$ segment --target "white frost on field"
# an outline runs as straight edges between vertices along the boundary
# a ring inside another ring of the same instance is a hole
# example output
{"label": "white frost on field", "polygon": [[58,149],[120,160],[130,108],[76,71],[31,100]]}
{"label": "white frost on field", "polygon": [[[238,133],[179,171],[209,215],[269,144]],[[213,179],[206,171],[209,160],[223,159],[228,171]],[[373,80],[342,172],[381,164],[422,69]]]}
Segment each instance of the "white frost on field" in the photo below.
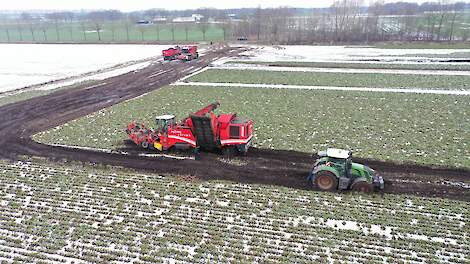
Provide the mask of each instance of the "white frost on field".
{"label": "white frost on field", "polygon": [[[66,81],[54,82],[53,84],[49,84],[38,87],[36,90],[52,90],[82,82],[93,80],[102,80],[134,71],[137,71],[150,65],[150,62],[143,62],[124,67],[108,71],[102,73],[94,74],[87,76],[68,79]],[[90,86],[89,88],[96,87],[94,86]],[[98,85],[104,85],[103,83]]]}
{"label": "white frost on field", "polygon": [[[338,62],[360,62],[365,59],[370,60],[382,60],[376,63],[386,62],[415,63],[418,61],[433,61],[426,54],[447,55],[457,52],[469,52],[465,49],[384,49],[368,47],[334,46],[317,46],[292,45],[288,46],[248,46],[253,49],[241,54],[246,55],[250,61],[262,61],[266,62],[287,61],[312,62],[329,62],[333,61]],[[367,61],[364,63],[375,63],[372,61]],[[444,60],[447,58],[439,58],[439,60]],[[411,55],[408,57],[402,57],[405,55]],[[416,56],[422,54],[422,57]]]}
{"label": "white frost on field", "polygon": [[414,88],[382,88],[360,87],[347,87],[325,86],[292,85],[276,84],[256,84],[234,83],[223,83],[201,82],[177,82],[172,84],[176,86],[199,86],[222,87],[254,88],[281,89],[292,89],[315,90],[324,90],[347,91],[374,92],[401,93],[428,94],[454,95],[465,96],[470,96],[470,91],[466,90],[440,90],[436,89]]}
{"label": "white frost on field", "polygon": [[208,67],[204,67],[206,68],[198,69],[196,70],[187,75],[177,81],[180,82],[185,81],[185,80],[190,78],[203,72],[209,69]]}
{"label": "white frost on field", "polygon": [[162,49],[169,47],[169,45],[82,45],[60,44],[0,44],[0,56],[1,60],[0,69],[0,92],[9,91],[24,87],[70,77],[107,68],[130,61],[136,61],[153,57],[160,56]]}
{"label": "white frost on field", "polygon": [[223,65],[217,65],[211,69],[236,70],[253,70],[268,71],[291,72],[311,72],[334,73],[366,73],[389,74],[397,74],[420,75],[439,75],[462,76],[470,76],[470,71],[458,71],[436,70],[422,70],[380,69],[364,69],[342,68],[326,68],[304,67],[291,67],[258,65],[240,64],[227,64]]}

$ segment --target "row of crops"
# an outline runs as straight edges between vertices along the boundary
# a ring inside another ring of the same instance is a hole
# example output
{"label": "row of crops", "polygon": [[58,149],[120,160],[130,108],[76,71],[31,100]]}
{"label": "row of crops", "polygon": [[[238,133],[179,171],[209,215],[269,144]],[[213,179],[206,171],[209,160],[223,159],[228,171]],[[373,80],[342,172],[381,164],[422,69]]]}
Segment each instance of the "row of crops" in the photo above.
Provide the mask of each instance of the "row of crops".
{"label": "row of crops", "polygon": [[428,75],[424,74],[420,75],[406,74],[351,73],[297,72],[262,71],[258,70],[241,70],[211,69],[188,79],[189,81],[196,82],[231,83],[264,84],[278,84],[301,85],[351,87],[395,88],[401,88],[405,89],[410,88],[443,89],[458,90],[468,90],[470,87],[470,76],[448,75]]}
{"label": "row of crops", "polygon": [[381,196],[352,194],[341,195],[255,185],[247,185],[224,182],[187,182],[178,177],[138,173],[121,169],[21,162],[11,163],[1,161],[0,166],[0,260],[6,262],[19,261],[27,263],[74,262],[108,263],[114,261],[129,263],[147,263],[175,261],[179,263],[210,262],[233,262],[250,263],[259,261],[309,263],[313,261],[349,263],[355,261],[369,263],[386,261],[394,263],[466,263],[470,252],[469,233],[470,206],[464,202],[450,200],[390,195]]}
{"label": "row of crops", "polygon": [[123,130],[131,120],[141,120],[150,126],[154,126],[154,116],[171,113],[180,118],[216,100],[221,103],[220,112],[235,112],[242,116],[253,118],[255,125],[255,146],[262,148],[292,150],[312,153],[330,146],[353,150],[357,157],[399,162],[413,162],[422,164],[470,168],[470,132],[470,102],[466,96],[384,93],[294,90],[284,89],[232,88],[172,86],[162,88],[145,96],[110,107],[37,135],[33,137],[40,142],[109,149],[122,147],[127,136]]}

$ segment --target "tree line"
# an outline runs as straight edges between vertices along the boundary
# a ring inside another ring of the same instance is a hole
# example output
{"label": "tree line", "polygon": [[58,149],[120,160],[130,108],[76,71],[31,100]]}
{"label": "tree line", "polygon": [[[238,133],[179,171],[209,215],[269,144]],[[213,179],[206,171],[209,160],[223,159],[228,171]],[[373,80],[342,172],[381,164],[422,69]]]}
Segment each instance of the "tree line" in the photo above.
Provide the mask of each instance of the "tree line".
{"label": "tree line", "polygon": [[[60,12],[38,13],[24,12],[15,17],[0,15],[5,32],[9,41],[11,30],[19,30],[21,39],[24,32],[30,32],[34,42],[35,32],[41,32],[44,40],[48,41],[46,31],[52,27],[55,31],[56,41],[60,41],[64,33],[61,26],[73,23],[81,28],[84,41],[87,37],[86,30],[93,29],[101,42],[104,26],[110,32],[113,40],[118,29],[125,30],[128,42],[130,39],[130,30],[134,29],[137,21],[145,20],[153,21],[157,18],[166,18],[155,23],[157,28],[162,24],[171,31],[174,41],[176,28],[183,28],[187,38],[190,30],[196,28],[202,33],[204,41],[210,25],[216,26],[223,31],[223,39],[228,41],[245,39],[264,43],[287,44],[334,43],[396,41],[468,41],[470,27],[465,27],[466,23],[470,24],[470,13],[465,13],[470,7],[470,3],[442,0],[420,4],[403,2],[387,3],[383,0],[372,1],[366,6],[364,0],[335,0],[329,8],[252,8],[223,10],[206,8],[194,10],[172,11],[161,9],[155,9],[126,13],[115,10],[104,10],[85,12]],[[177,26],[171,20],[178,16],[189,16],[193,14],[202,14],[203,19],[193,24],[181,24]],[[145,27],[137,27],[141,34],[141,40],[145,41],[144,37]],[[69,37],[73,39],[72,27],[69,27]]]}

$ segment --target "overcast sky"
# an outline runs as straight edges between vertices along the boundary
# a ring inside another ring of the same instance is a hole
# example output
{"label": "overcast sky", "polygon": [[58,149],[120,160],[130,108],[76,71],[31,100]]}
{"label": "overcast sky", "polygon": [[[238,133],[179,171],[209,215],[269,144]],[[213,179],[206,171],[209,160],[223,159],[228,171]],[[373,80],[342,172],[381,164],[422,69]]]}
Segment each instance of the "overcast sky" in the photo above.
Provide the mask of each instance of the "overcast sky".
{"label": "overcast sky", "polygon": [[[255,7],[259,6],[264,7],[276,7],[280,6],[303,7],[329,7],[334,0],[292,0],[288,1],[284,0],[0,0],[0,10],[20,10],[45,9],[49,10],[60,9],[71,9],[75,10],[86,9],[118,9],[122,11],[131,11],[148,9],[153,8],[178,9],[194,9],[204,7],[210,7],[222,9],[227,8]],[[410,0],[407,2],[424,2],[427,0]],[[395,2],[398,0],[390,0],[386,2]]]}

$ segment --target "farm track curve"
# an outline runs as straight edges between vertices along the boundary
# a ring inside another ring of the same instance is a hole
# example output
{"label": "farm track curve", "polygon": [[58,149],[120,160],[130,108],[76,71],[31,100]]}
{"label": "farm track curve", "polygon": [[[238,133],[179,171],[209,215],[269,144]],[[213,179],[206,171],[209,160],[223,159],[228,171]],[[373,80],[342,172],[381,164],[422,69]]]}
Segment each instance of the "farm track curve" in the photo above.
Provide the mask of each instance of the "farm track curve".
{"label": "farm track curve", "polygon": [[[112,154],[87,150],[72,149],[41,144],[31,140],[32,135],[126,100],[136,97],[174,82],[190,73],[206,67],[213,61],[226,56],[236,56],[242,49],[225,48],[209,51],[198,60],[187,63],[170,62],[168,63],[156,62],[141,70],[65,90],[59,90],[53,93],[0,107],[0,159],[19,160],[26,156],[44,157],[53,160],[66,160],[119,166],[165,174],[188,176],[197,180],[227,180],[236,182],[275,185],[301,189],[311,189],[310,185],[306,180],[306,176],[315,159],[310,154],[292,151],[258,149],[252,148],[248,155],[228,162],[215,154],[207,153],[201,154],[201,160],[178,160],[165,158],[143,157],[137,155],[139,150],[134,147],[127,147],[128,155]],[[470,180],[470,170],[446,168],[434,168],[416,165],[403,165],[372,160],[358,159],[358,161],[369,165],[381,173],[386,180],[385,193],[396,193],[449,198],[470,201],[470,189],[460,184]]]}

